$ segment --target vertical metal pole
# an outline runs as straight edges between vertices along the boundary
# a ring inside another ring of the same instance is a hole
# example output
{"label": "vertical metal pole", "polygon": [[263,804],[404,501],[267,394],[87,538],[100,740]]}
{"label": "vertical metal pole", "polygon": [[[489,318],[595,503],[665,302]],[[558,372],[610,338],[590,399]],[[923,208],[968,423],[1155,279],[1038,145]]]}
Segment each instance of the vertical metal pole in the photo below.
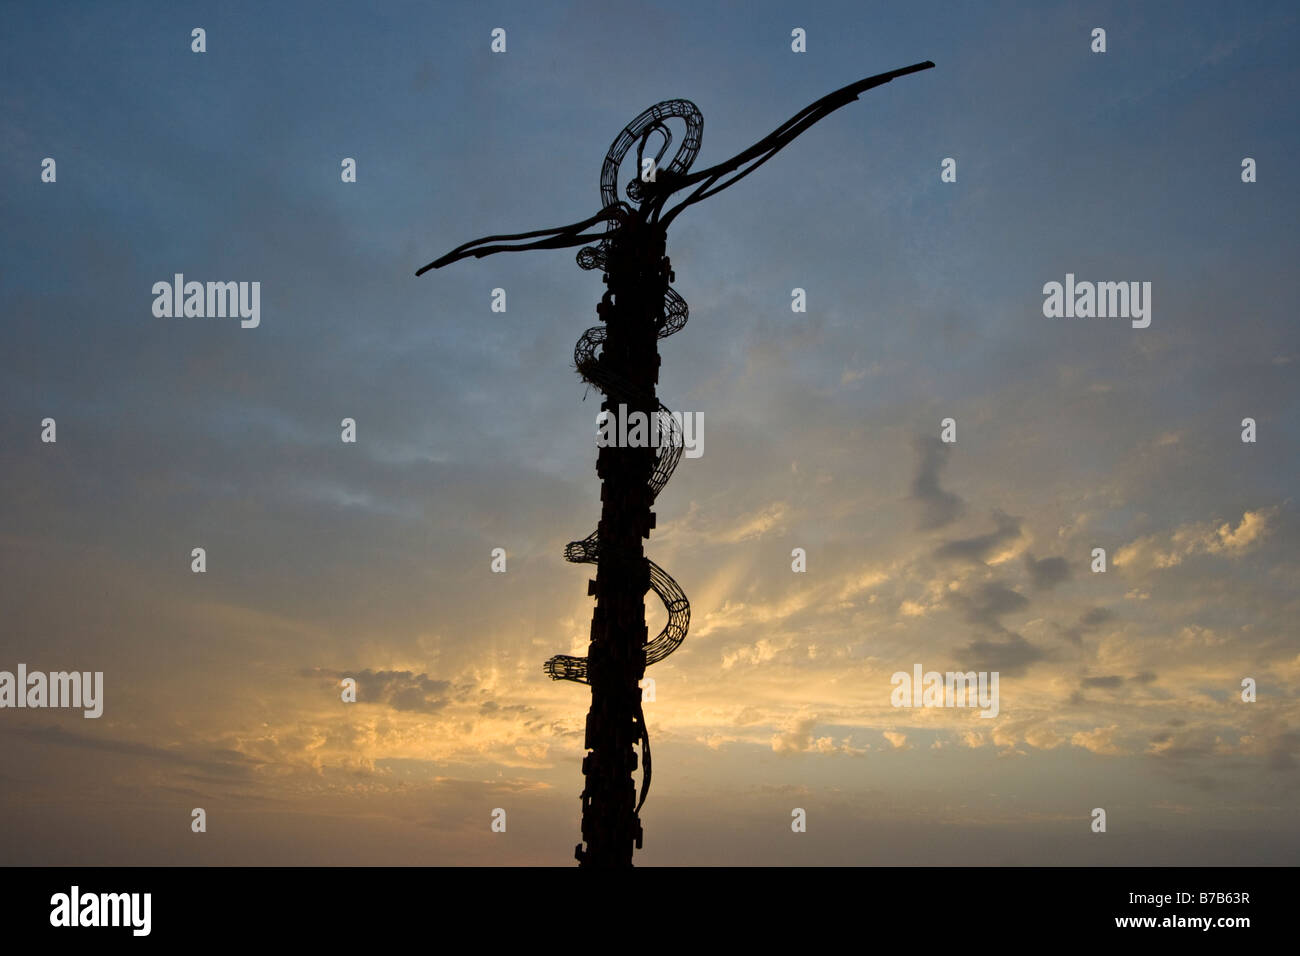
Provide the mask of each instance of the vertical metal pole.
{"label": "vertical metal pole", "polygon": [[[642,544],[654,525],[649,484],[656,458],[655,448],[610,446],[599,449],[596,470],[602,482],[602,509],[599,527],[600,556],[595,580],[589,589],[596,597],[588,656],[592,701],[586,724],[582,832],[586,846],[578,845],[575,855],[583,866],[631,867],[633,850],[641,847],[642,834],[632,773],[637,769],[636,745],[641,741],[639,682],[644,674],[646,630],[644,600],[650,578]],[[621,428],[627,428],[626,417],[639,410],[650,422],[658,407],[654,397],[659,365],[657,345],[667,281],[663,268],[664,232],[650,225],[630,222],[611,243],[605,275],[609,288],[597,310],[607,327],[600,361],[604,370],[628,386],[607,394],[602,407]]]}

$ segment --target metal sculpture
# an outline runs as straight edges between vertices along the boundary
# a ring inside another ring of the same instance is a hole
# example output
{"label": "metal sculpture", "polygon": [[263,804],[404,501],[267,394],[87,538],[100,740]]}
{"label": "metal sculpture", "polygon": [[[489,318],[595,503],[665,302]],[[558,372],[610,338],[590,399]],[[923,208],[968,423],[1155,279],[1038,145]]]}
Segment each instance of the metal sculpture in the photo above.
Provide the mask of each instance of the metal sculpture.
{"label": "metal sculpture", "polygon": [[[481,258],[498,252],[583,246],[576,258],[581,269],[600,269],[608,288],[596,310],[604,324],[586,330],[575,346],[574,363],[581,379],[605,393],[602,409],[610,415],[639,413],[656,422],[661,439],[657,447],[601,447],[596,470],[602,481],[602,515],[596,531],[563,549],[567,561],[597,566],[587,592],[596,598],[587,658],[557,654],[543,665],[550,678],[590,684],[593,698],[586,722],[582,837],[575,854],[581,865],[628,867],[643,838],[639,815],[651,780],[651,756],[639,685],[646,666],[664,659],[682,643],[689,625],[690,605],[676,581],[643,553],[642,541],[655,525],[652,503],[673,474],[682,453],[682,435],[676,420],[655,395],[659,363],[657,340],[679,332],[689,317],[686,303],[668,284],[675,279],[665,251],[666,229],[683,209],[721,191],[750,173],[814,123],[873,87],[934,66],[928,61],[858,81],[814,102],[759,142],[726,161],[693,174],[689,172],[701,146],[703,115],[689,100],[669,100],[650,107],[625,127],[608,150],[601,173],[601,210],[587,220],[558,228],[487,237],[465,244],[418,270],[416,276],[470,256]],[[668,622],[656,637],[647,641],[643,598],[652,589],[667,608]],[[626,201],[618,196],[618,177],[623,161],[635,143],[638,175],[625,186]],[[660,165],[673,140],[668,120],[684,123],[685,136],[668,164]],[[632,778],[640,745],[642,771],[639,799]],[[655,135],[661,140],[648,163],[644,152]],[[691,192],[665,212],[669,198],[685,189]],[[586,232],[604,222],[604,232]]]}

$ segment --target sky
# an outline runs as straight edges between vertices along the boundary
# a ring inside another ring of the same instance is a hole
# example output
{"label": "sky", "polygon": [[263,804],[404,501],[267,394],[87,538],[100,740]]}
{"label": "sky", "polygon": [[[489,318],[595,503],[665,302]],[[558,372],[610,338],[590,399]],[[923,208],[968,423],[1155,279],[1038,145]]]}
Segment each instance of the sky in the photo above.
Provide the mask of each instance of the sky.
{"label": "sky", "polygon": [[[547,680],[540,665],[554,653],[584,653],[593,603],[562,546],[591,532],[600,513],[594,425],[601,398],[576,376],[571,353],[604,288],[567,250],[494,255],[414,277],[414,270],[467,240],[578,222],[597,212],[603,154],[625,123],[658,100],[690,98],[705,116],[698,169],[729,158],[832,89],[929,58],[937,67],[877,88],[823,120],[751,176],[675,220],[667,247],[691,320],[661,347],[660,399],[704,420],[702,457],[684,460],[659,499],[647,552],[690,596],[692,628],[677,653],[651,669],[656,699],[645,704],[655,764],[640,865],[1294,864],[1300,860],[1300,565],[1297,286],[1297,10],[1289,3],[574,3],[449,4],[23,4],[10,6],[0,44],[0,670],[104,672],[103,716],[67,709],[0,709],[0,864],[569,865],[578,839],[586,687]],[[260,321],[154,315],[152,286],[179,273],[194,281],[260,281]],[[1045,283],[1082,280],[1151,282],[1151,322],[1044,316]],[[1000,673],[999,711],[893,706],[891,674],[923,670]],[[651,634],[665,614],[648,598]]]}

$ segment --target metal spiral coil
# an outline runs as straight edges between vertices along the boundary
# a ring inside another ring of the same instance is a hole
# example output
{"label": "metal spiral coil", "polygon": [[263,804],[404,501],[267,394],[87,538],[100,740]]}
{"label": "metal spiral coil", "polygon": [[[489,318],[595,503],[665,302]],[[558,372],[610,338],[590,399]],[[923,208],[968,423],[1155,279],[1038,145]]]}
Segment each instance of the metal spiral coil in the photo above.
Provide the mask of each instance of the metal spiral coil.
{"label": "metal spiral coil", "polygon": [[[611,238],[629,215],[629,206],[618,198],[617,177],[622,163],[633,144],[637,144],[637,169],[641,171],[647,142],[656,133],[664,139],[654,159],[655,181],[670,183],[689,169],[700,149],[703,120],[699,110],[687,100],[670,100],[647,109],[628,125],[610,147],[603,164],[600,187],[607,232],[597,245],[582,248],[576,256],[580,268],[607,270]],[[668,408],[607,369],[598,355],[606,338],[605,326],[588,328],[575,344],[574,364],[582,380],[604,392],[608,398],[652,406],[660,439],[653,471],[647,483],[653,501],[667,484],[681,458],[684,443],[681,427]],[[647,558],[649,586],[664,604],[669,619],[661,631],[643,645],[646,666],[663,660],[680,646],[689,628],[690,604],[678,583],[661,567]],[[570,542],[563,551],[566,562],[596,564],[603,560],[617,560],[620,556],[603,547],[597,531],[578,541]],[[663,319],[656,333],[661,340],[682,330],[690,314],[685,300],[669,286],[664,294]],[[588,683],[588,658],[557,654],[544,663],[544,671],[553,679]],[[650,749],[644,718],[638,703],[637,720],[640,727],[643,774],[638,811],[644,802],[650,779]],[[669,164],[658,165],[674,139],[665,121],[672,118],[684,120],[687,134]],[[648,198],[651,188],[639,178],[626,185],[626,194],[636,203]]]}

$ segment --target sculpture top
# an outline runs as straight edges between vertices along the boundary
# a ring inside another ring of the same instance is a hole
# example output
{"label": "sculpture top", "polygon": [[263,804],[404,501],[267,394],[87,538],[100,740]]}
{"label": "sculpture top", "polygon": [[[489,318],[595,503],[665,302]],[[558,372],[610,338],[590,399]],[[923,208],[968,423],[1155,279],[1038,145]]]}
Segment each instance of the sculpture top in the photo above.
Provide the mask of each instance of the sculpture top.
{"label": "sculpture top", "polygon": [[[481,258],[498,252],[567,247],[595,243],[591,250],[584,249],[577,260],[583,268],[596,268],[610,238],[629,215],[666,228],[681,211],[739,181],[822,118],[857,98],[860,93],[900,77],[934,67],[934,62],[926,61],[863,79],[822,97],[752,146],[728,160],[695,173],[688,172],[698,154],[702,140],[703,117],[697,107],[687,100],[667,100],[649,108],[625,127],[608,150],[601,174],[601,210],[586,220],[565,226],[510,235],[487,236],[460,246],[416,271],[416,276],[467,257]],[[637,144],[637,170],[646,169],[644,152],[652,135],[663,137],[653,161],[654,181],[635,178],[626,186],[627,198],[638,205],[636,209],[618,197],[616,176],[633,142]],[[683,119],[687,133],[667,166],[659,166],[674,138],[666,120]],[[694,190],[665,213],[664,207],[673,195],[694,186]],[[607,224],[604,233],[584,231],[603,222]]]}

